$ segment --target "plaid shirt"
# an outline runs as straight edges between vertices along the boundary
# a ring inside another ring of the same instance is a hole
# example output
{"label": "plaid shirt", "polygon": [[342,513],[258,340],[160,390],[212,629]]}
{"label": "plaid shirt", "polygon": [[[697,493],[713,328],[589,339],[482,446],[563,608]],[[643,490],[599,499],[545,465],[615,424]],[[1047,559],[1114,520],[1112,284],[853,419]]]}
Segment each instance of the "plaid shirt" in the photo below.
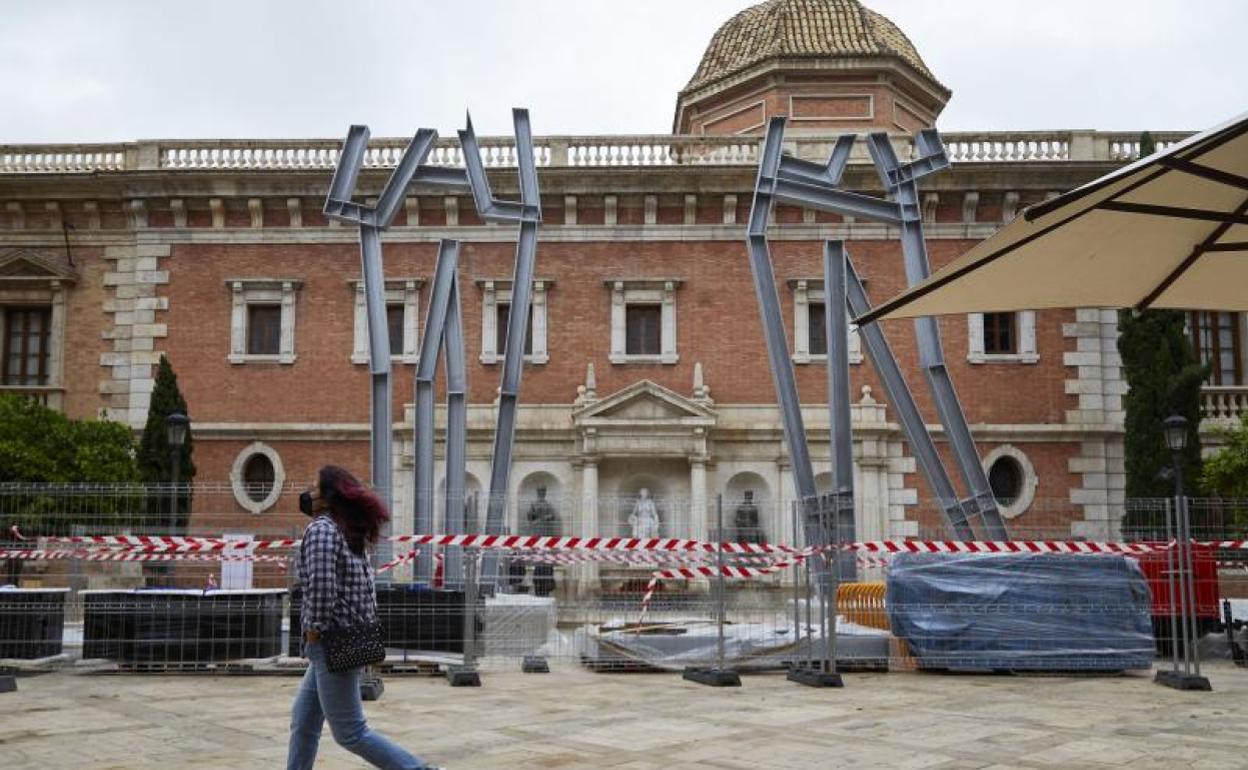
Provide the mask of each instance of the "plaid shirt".
{"label": "plaid shirt", "polygon": [[358,556],[351,551],[343,534],[329,516],[323,515],[313,520],[306,528],[298,555],[298,582],[302,593],[301,626],[303,630],[314,629],[322,631],[331,626],[342,628],[376,620],[376,600],[373,573],[366,554]]}

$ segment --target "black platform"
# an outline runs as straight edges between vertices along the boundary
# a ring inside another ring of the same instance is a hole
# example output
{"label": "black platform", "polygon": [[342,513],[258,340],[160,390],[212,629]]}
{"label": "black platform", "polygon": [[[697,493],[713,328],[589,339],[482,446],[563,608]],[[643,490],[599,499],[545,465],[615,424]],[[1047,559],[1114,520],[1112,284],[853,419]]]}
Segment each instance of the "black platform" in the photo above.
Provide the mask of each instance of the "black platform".
{"label": "black platform", "polygon": [[127,664],[158,665],[196,665],[275,657],[281,653],[281,626],[284,590],[226,591],[149,590],[80,591],[84,607],[83,658],[103,658]]}
{"label": "black platform", "polygon": [[827,672],[803,666],[794,668],[788,672],[786,677],[788,681],[792,681],[805,686],[816,687],[832,687],[839,688],[844,686],[843,679],[839,673]]}
{"label": "black platform", "polygon": [[713,687],[741,687],[741,680],[739,674],[734,670],[703,667],[686,667],[682,674],[682,679]]}
{"label": "black platform", "polygon": [[1207,677],[1174,671],[1159,671],[1155,674],[1154,683],[1174,689],[1188,691],[1212,691],[1211,684]]}
{"label": "black platform", "polygon": [[0,591],[0,658],[31,660],[59,655],[63,650],[63,633],[66,589],[21,589],[7,588]]}

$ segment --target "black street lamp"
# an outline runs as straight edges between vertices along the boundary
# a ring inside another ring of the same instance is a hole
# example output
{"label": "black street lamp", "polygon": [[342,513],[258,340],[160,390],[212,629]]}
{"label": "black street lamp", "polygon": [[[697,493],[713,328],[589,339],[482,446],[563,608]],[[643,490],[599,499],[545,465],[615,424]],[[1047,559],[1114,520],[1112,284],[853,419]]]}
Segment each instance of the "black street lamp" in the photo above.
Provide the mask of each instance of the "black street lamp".
{"label": "black street lamp", "polygon": [[[1163,420],[1163,431],[1166,444],[1171,453],[1175,488],[1175,547],[1171,551],[1178,563],[1177,603],[1173,577],[1170,590],[1171,640],[1175,666],[1171,672],[1159,671],[1155,678],[1156,683],[1182,690],[1212,690],[1208,679],[1200,674],[1200,664],[1196,647],[1198,633],[1190,527],[1184,487],[1182,456],[1187,447],[1188,431],[1188,420],[1180,415],[1173,415]],[[1179,641],[1176,637],[1177,629],[1173,619],[1177,609],[1181,614],[1183,661],[1182,672],[1178,666]],[[1168,555],[1168,563],[1173,564],[1174,559]]]}
{"label": "black street lamp", "polygon": [[173,412],[166,417],[167,442],[171,453],[172,476],[170,518],[169,522],[170,534],[176,534],[178,487],[179,480],[182,448],[185,444],[190,422],[189,418],[181,412]]}

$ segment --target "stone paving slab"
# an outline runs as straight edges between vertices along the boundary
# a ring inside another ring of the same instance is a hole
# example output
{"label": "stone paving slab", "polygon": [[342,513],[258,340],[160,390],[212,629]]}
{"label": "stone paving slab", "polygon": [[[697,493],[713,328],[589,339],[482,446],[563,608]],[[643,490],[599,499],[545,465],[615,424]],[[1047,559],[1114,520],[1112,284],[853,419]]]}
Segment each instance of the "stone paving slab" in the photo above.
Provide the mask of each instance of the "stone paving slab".
{"label": "stone paving slab", "polygon": [[[1110,678],[981,676],[908,673],[847,675],[845,690],[814,690],[788,683],[781,675],[748,675],[741,689],[704,688],[673,675],[611,675],[558,667],[549,676],[485,671],[483,687],[450,689],[441,678],[390,676],[382,700],[365,706],[373,726],[429,760],[459,770],[487,769],[736,770],[855,767],[970,769],[1033,768],[1248,768],[1248,672],[1223,663],[1207,667],[1214,693],[1183,693],[1156,686],[1143,673]],[[108,675],[57,673],[20,678],[18,693],[0,695],[0,768],[23,770],[65,767],[105,770],[137,768],[264,768],[284,765],[289,709],[299,678],[288,676]],[[317,768],[360,768],[364,764],[332,743],[327,730]]]}

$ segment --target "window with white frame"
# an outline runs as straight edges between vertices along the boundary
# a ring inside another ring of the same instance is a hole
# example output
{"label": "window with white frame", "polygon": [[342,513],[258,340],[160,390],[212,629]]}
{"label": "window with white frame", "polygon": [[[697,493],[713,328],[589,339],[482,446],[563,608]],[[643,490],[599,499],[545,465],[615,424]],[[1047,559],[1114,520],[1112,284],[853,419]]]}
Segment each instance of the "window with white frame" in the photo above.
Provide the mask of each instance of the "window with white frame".
{"label": "window with white frame", "polygon": [[682,281],[675,279],[656,279],[652,280],[617,280],[605,282],[611,293],[611,331],[609,360],[613,363],[651,363],[674,364],[679,360],[676,344],[677,338],[676,292]]}
{"label": "window with white frame", "polygon": [[[419,346],[418,329],[419,291],[424,282],[418,279],[391,279],[385,281],[384,295],[391,356],[392,360],[407,364],[415,364],[418,359]],[[367,364],[369,360],[368,327],[367,306],[363,280],[350,281],[355,294],[354,313],[354,339],[351,359],[354,364]]]}
{"label": "window with white frame", "polygon": [[[505,353],[507,332],[512,302],[512,282],[507,280],[482,279],[476,282],[482,293],[481,363],[493,364],[502,362]],[[547,343],[548,293],[553,284],[552,280],[534,280],[532,289],[524,352],[524,361],[535,364],[546,364],[549,360]]]}
{"label": "window with white frame", "polygon": [[[798,364],[825,361],[827,353],[826,320],[827,306],[823,279],[794,279],[788,282],[794,296],[794,338],[793,361]],[[861,341],[856,325],[851,322],[849,326],[849,358],[851,365],[862,362]]]}
{"label": "window with white frame", "polygon": [[297,293],[302,281],[292,279],[230,279],[226,282],[232,293],[231,340],[228,361],[233,364],[254,363],[294,364],[295,358],[295,315]]}
{"label": "window with white frame", "polygon": [[37,398],[51,408],[59,409],[63,406],[67,294],[77,280],[77,272],[55,255],[35,249],[16,248],[0,251],[0,387],[0,392],[17,392]]}
{"label": "window with white frame", "polygon": [[968,361],[974,364],[1001,362],[1008,363],[1035,363],[1040,361],[1036,346],[1036,324],[1034,310],[1013,312],[973,313],[968,315]]}

